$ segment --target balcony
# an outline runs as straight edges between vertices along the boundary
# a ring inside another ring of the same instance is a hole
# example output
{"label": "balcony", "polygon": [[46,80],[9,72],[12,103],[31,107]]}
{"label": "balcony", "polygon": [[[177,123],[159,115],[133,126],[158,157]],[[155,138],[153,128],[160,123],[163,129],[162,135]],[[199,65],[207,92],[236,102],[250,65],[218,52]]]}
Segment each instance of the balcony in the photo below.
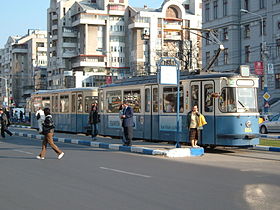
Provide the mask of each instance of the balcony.
{"label": "balcony", "polygon": [[51,28],[53,29],[51,30],[58,30],[58,25],[56,24],[54,26],[53,24]]}
{"label": "balcony", "polygon": [[134,17],[130,19],[130,23],[128,27],[129,29],[136,28],[149,28],[149,22],[150,22],[149,18],[145,17]]}
{"label": "balcony", "polygon": [[182,40],[182,39],[181,35],[165,35],[164,38],[166,40]]}
{"label": "balcony", "polygon": [[164,30],[182,30],[182,26],[177,24],[166,24],[168,25],[164,25]]}
{"label": "balcony", "polygon": [[62,47],[65,48],[76,48],[77,47],[77,43],[65,42],[63,42]]}
{"label": "balcony", "polygon": [[104,57],[106,56],[92,55],[81,55],[77,57],[76,57],[73,62],[72,66],[73,68],[84,67],[106,67],[104,60]]}
{"label": "balcony", "polygon": [[77,33],[78,35],[77,31],[71,28],[67,27],[63,27],[62,34],[63,37],[77,37]]}
{"label": "balcony", "polygon": [[105,22],[106,16],[94,14],[81,13],[77,15],[72,17],[72,26],[74,27],[82,24],[99,25],[105,25]]}
{"label": "balcony", "polygon": [[12,48],[12,54],[17,53],[28,53],[28,47],[25,45],[14,45]]}
{"label": "balcony", "polygon": [[125,6],[121,4],[111,3],[108,5],[108,11],[110,15],[124,15],[125,11]]}
{"label": "balcony", "polygon": [[57,14],[53,14],[52,16],[52,20],[57,20],[58,19],[58,15]]}

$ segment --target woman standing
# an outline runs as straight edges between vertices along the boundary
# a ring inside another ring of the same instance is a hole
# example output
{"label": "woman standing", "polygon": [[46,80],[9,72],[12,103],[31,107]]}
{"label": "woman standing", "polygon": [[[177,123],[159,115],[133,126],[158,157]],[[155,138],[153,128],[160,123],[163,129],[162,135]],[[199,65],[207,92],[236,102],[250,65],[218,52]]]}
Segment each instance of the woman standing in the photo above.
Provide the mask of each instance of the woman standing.
{"label": "woman standing", "polygon": [[88,123],[91,125],[92,129],[92,136],[93,140],[96,140],[96,137],[98,133],[97,124],[98,122],[99,124],[98,108],[97,104],[95,103],[93,104],[92,105],[91,110],[89,114],[89,118]]}
{"label": "woman standing", "polygon": [[44,139],[42,143],[42,150],[40,154],[35,158],[40,159],[45,159],[45,157],[47,145],[49,142],[49,144],[53,150],[57,153],[58,157],[58,159],[60,159],[64,156],[64,152],[63,152],[55,145],[53,140],[54,130],[55,127],[54,124],[49,108],[45,108],[44,110],[45,118],[43,125],[43,129],[42,133],[44,134]]}

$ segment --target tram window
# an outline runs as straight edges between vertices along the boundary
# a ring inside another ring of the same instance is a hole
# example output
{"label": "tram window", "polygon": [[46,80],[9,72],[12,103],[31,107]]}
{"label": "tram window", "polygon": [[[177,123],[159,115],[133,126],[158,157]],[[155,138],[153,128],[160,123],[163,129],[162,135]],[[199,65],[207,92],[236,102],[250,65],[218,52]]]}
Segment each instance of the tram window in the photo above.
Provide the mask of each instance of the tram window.
{"label": "tram window", "polygon": [[150,89],[148,88],[146,89],[145,90],[145,112],[150,112],[151,97]]}
{"label": "tram window", "polygon": [[[177,87],[164,87],[163,90],[163,111],[167,113],[173,113],[177,112]],[[180,112],[183,112],[183,88],[181,85],[180,90]]]}
{"label": "tram window", "polygon": [[83,95],[82,94],[78,94],[77,97],[77,111],[79,112],[83,112]]}
{"label": "tram window", "polygon": [[56,95],[57,96],[52,96],[52,112],[58,112],[58,96]]}
{"label": "tram window", "polygon": [[158,112],[158,100],[159,102],[158,97],[158,88],[154,88],[153,91],[153,112]]}
{"label": "tram window", "polygon": [[34,105],[33,109],[34,107],[34,112],[35,112],[40,108],[38,107],[42,107],[42,98],[40,97],[35,97],[34,100]]}
{"label": "tram window", "polygon": [[68,113],[69,111],[69,96],[67,95],[61,95],[60,98],[60,112],[63,113]]}
{"label": "tram window", "polygon": [[219,108],[221,112],[225,112],[232,113],[237,111],[236,106],[236,99],[235,88],[223,88],[219,100]]}
{"label": "tram window", "polygon": [[96,96],[86,96],[85,99],[85,112],[89,113],[91,109],[92,104],[97,103],[98,103],[98,97]]}
{"label": "tram window", "polygon": [[124,91],[124,100],[127,100],[129,104],[133,109],[135,113],[140,113],[141,111],[141,97],[140,90],[132,90],[130,91]]}
{"label": "tram window", "polygon": [[213,102],[212,93],[214,92],[213,89],[213,85],[211,84],[206,84],[204,87],[204,101],[205,99],[204,107],[204,111],[207,112],[213,112]]}
{"label": "tram window", "polygon": [[191,88],[191,107],[195,106],[193,105],[198,105],[199,95],[199,86],[197,85],[192,85]]}
{"label": "tram window", "polygon": [[110,113],[117,113],[119,112],[119,108],[122,103],[121,96],[121,91],[109,91],[106,93],[106,97],[108,101],[108,103],[107,112]]}
{"label": "tram window", "polygon": [[256,97],[255,98],[256,92],[255,94],[256,89],[254,88],[236,88],[237,90],[237,97],[236,95],[237,101],[237,111],[240,112],[257,112]]}
{"label": "tram window", "polygon": [[50,97],[42,97],[42,104],[43,108],[51,108],[50,105]]}
{"label": "tram window", "polygon": [[100,100],[99,103],[99,110],[100,112],[104,112],[104,98],[103,91],[100,91],[99,94],[100,99],[99,97]]}
{"label": "tram window", "polygon": [[76,94],[72,95],[72,106],[71,110],[74,114],[76,111],[76,95],[74,95]]}

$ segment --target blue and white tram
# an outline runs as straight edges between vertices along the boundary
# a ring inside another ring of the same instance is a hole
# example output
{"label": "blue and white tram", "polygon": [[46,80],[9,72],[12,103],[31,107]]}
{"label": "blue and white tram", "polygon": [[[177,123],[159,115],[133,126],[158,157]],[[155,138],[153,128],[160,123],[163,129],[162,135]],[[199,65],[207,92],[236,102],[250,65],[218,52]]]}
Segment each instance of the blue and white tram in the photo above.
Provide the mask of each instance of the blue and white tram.
{"label": "blue and white tram", "polygon": [[39,107],[44,108],[50,108],[56,126],[55,130],[60,131],[72,132],[79,133],[85,132],[85,128],[88,124],[88,114],[90,110],[92,103],[98,103],[98,87],[93,87],[91,88],[74,88],[54,90],[44,90],[35,92],[31,96],[31,127],[38,128],[38,125],[35,114]]}
{"label": "blue and white tram", "polygon": [[[237,146],[242,146],[255,145],[259,143],[259,137],[257,101],[257,96],[258,78],[250,76],[244,77],[235,73],[204,73],[206,74],[181,76],[180,87],[180,125],[179,129],[181,142],[188,142],[188,132],[186,126],[186,116],[194,104],[198,105],[200,112],[205,116],[208,123],[201,132],[200,144],[212,146],[220,145]],[[99,131],[101,135],[106,135],[119,136],[121,133],[121,122],[119,118],[119,107],[123,100],[128,100],[131,106],[134,110],[134,120],[135,124],[134,133],[134,138],[139,138],[154,141],[176,141],[177,87],[169,85],[159,85],[155,76],[135,78],[122,82],[104,86],[99,89],[99,103],[101,119],[100,127]]]}

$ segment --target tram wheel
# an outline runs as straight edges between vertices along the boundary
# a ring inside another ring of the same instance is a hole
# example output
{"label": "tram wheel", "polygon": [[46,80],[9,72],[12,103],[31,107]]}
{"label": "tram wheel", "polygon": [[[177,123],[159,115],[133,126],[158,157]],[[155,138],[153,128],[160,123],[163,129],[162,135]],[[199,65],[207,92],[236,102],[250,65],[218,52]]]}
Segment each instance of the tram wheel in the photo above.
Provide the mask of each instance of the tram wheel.
{"label": "tram wheel", "polygon": [[267,132],[267,130],[265,126],[261,126],[260,131],[261,134],[266,134]]}

